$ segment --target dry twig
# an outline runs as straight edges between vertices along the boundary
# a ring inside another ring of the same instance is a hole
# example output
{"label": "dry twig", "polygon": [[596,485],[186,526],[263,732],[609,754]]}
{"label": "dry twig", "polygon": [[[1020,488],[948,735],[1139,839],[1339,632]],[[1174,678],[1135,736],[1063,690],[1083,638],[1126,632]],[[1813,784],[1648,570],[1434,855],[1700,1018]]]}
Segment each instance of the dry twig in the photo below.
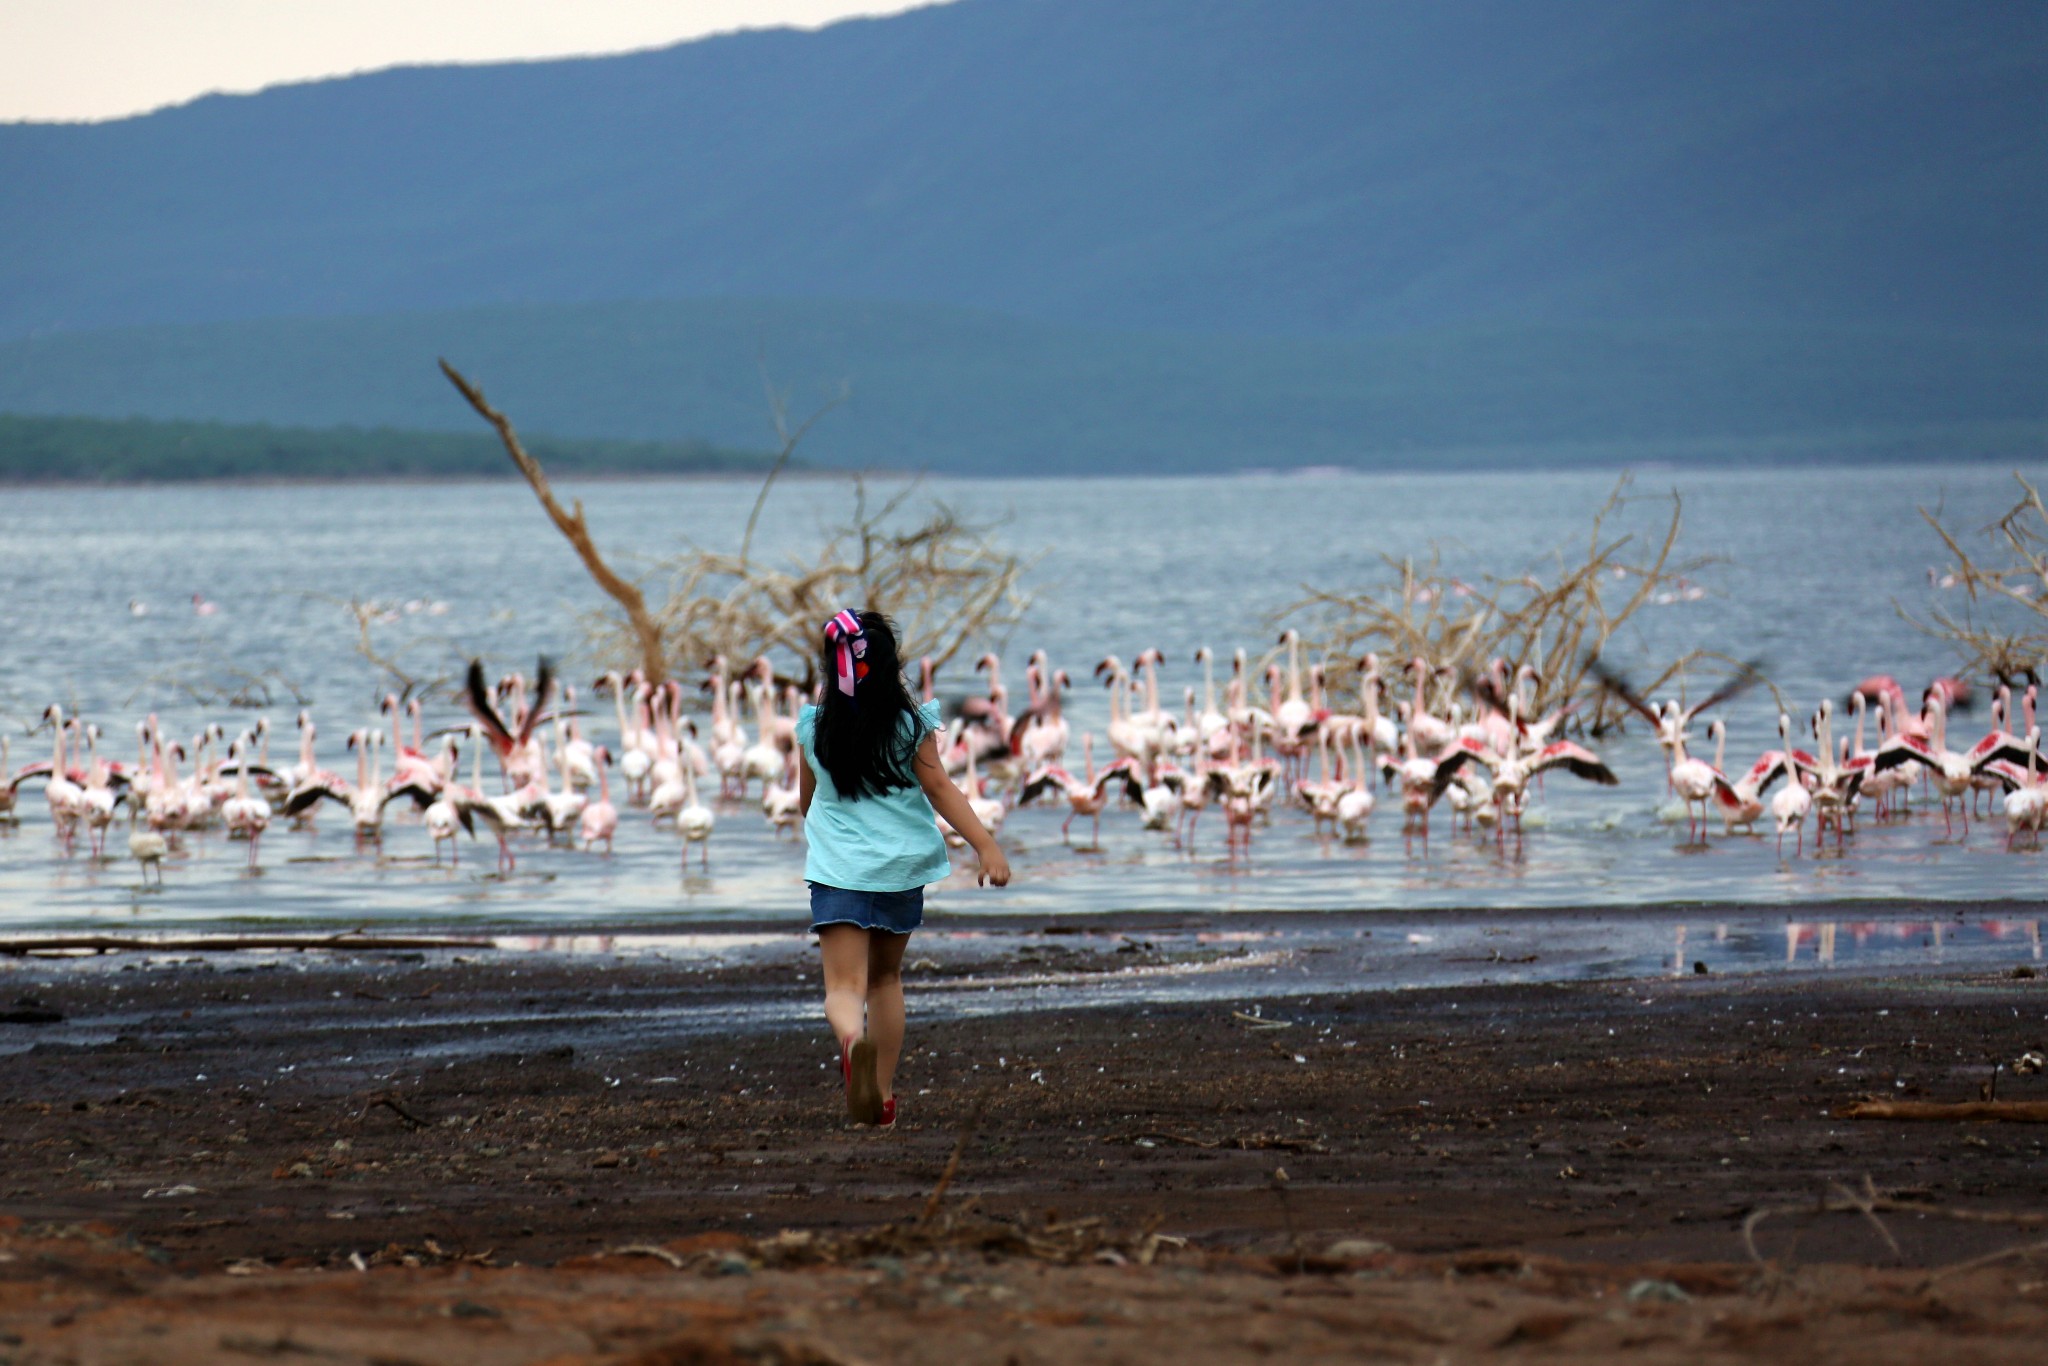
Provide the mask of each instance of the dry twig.
{"label": "dry twig", "polygon": [[915,1226],[919,1231],[929,1225],[938,1212],[945,1193],[957,1175],[967,1147],[982,1123],[993,1097],[995,1088],[992,1084],[983,1089],[974,1106],[949,1159],[931,1193]]}

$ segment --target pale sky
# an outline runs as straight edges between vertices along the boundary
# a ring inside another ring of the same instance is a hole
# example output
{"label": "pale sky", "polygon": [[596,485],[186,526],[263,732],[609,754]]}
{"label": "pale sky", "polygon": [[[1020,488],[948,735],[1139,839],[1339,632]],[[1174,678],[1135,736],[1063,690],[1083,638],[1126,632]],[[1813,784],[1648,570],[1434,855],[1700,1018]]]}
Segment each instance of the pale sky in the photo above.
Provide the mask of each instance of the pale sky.
{"label": "pale sky", "polygon": [[411,64],[496,61],[629,51],[742,28],[781,26],[814,27],[847,17],[898,12],[932,0],[0,0],[0,121],[99,120],[141,112],[217,91],[245,92],[276,84]]}

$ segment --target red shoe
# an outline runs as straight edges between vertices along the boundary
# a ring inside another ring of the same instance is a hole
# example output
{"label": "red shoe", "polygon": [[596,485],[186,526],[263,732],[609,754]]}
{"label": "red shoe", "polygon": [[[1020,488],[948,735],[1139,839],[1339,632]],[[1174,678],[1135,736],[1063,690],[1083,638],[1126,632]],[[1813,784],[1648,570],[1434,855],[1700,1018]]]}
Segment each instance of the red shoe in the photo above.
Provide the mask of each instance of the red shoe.
{"label": "red shoe", "polygon": [[896,1099],[893,1095],[884,1099],[882,1103],[881,1114],[878,1125],[882,1127],[892,1127],[896,1121]]}

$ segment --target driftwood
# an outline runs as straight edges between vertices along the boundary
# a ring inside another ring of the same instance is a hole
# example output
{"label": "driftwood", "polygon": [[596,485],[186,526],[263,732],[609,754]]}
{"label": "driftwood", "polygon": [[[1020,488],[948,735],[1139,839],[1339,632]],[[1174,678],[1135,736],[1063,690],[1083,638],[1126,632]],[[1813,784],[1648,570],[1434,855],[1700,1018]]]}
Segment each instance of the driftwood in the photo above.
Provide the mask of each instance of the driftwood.
{"label": "driftwood", "polygon": [[2048,1123],[2048,1101],[1996,1101],[1930,1102],[1903,1100],[1873,1100],[1850,1103],[1833,1111],[1835,1118],[1905,1121],[1991,1122]]}
{"label": "driftwood", "polygon": [[202,952],[264,950],[358,950],[381,951],[442,949],[489,950],[496,946],[489,940],[372,936],[349,932],[330,936],[223,936],[179,939],[114,936],[60,936],[0,939],[0,955],[15,956],[58,953],[165,952]]}
{"label": "driftwood", "polygon": [[598,551],[590,535],[580,499],[574,501],[572,510],[565,510],[557,500],[539,463],[524,449],[509,419],[489,404],[481,391],[443,358],[439,361],[440,369],[477,412],[496,430],[513,462],[525,478],[555,526],[571,544],[596,584],[621,607],[637,640],[640,663],[651,685],[665,684],[668,676],[662,626],[648,609],[639,587],[613,571]]}
{"label": "driftwood", "polygon": [[[1021,619],[1029,601],[1018,585],[1026,562],[997,543],[993,525],[976,523],[941,503],[930,504],[918,521],[906,508],[920,486],[913,480],[885,498],[871,498],[866,479],[854,476],[849,519],[822,529],[822,549],[768,563],[752,558],[744,541],[739,555],[698,548],[664,563],[671,581],[653,612],[674,661],[700,661],[720,655],[737,662],[778,655],[797,661],[793,676],[808,684],[819,624],[841,608],[854,604],[880,612],[897,622],[902,658],[929,657],[937,669],[975,641],[1000,641]],[[607,612],[592,624],[593,652],[603,661],[616,662],[636,648],[631,626]]]}
{"label": "driftwood", "polygon": [[[1954,560],[1944,585],[1964,591],[1967,605],[1960,615],[1936,605],[1924,623],[1895,602],[1895,611],[1910,624],[1932,636],[1952,643],[1962,655],[1964,673],[1981,673],[2016,687],[2039,682],[2048,656],[2048,510],[2039,491],[2024,476],[2013,474],[2024,495],[2005,513],[1981,532],[1993,545],[1980,555],[1972,555],[1957,533],[1944,526],[1936,513],[1922,507],[1921,513]],[[2000,608],[2009,625],[1978,618],[1977,609]]]}
{"label": "driftwood", "polygon": [[[1608,522],[1627,507],[1629,480],[1625,475],[1595,513],[1582,553],[1559,549],[1548,574],[1456,576],[1444,566],[1439,548],[1425,562],[1382,556],[1385,575],[1379,583],[1351,590],[1308,586],[1308,596],[1283,610],[1277,621],[1300,623],[1305,646],[1327,658],[1331,687],[1349,687],[1353,663],[1370,650],[1398,666],[1417,656],[1455,670],[1469,683],[1497,656],[1512,670],[1526,663],[1538,669],[1537,714],[1568,705],[1576,709],[1570,725],[1601,736],[1630,714],[1600,684],[1592,664],[1639,611],[1699,591],[1689,578],[1716,563],[1711,557],[1678,557],[1683,501],[1673,492],[1669,516],[1660,534],[1649,540],[1610,531]],[[1643,695],[1670,689],[1702,664],[1746,668],[1726,655],[1697,649],[1665,663],[1639,681]]]}

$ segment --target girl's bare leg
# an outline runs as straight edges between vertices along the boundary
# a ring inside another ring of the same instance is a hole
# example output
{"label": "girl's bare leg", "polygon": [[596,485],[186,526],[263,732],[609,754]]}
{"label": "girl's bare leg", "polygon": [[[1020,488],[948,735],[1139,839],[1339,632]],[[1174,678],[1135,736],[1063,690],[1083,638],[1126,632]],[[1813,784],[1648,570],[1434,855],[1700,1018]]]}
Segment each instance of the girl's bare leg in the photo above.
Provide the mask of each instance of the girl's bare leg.
{"label": "girl's bare leg", "polygon": [[[869,989],[870,931],[852,924],[823,925],[819,930],[825,986],[825,1014],[838,1042],[862,1038]],[[901,1032],[900,989],[897,1010],[896,1046],[900,1048]],[[888,1054],[891,1070],[895,1056],[893,1051]]]}
{"label": "girl's bare leg", "polygon": [[868,1036],[877,1049],[877,1073],[881,1097],[893,1097],[893,1083],[905,1035],[905,1005],[900,970],[910,936],[877,930],[869,935],[865,973]]}

